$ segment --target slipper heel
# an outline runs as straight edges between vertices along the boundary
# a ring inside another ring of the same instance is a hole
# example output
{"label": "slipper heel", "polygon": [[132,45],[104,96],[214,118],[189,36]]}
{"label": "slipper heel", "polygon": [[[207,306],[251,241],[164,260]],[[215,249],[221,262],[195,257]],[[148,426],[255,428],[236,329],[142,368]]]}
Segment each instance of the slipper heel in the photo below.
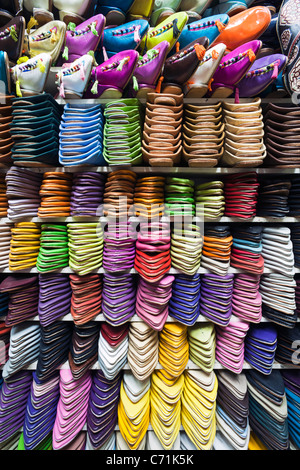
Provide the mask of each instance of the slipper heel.
{"label": "slipper heel", "polygon": [[198,85],[196,86],[191,88],[186,92],[185,97],[188,98],[202,98],[207,93],[208,87],[207,85]]}

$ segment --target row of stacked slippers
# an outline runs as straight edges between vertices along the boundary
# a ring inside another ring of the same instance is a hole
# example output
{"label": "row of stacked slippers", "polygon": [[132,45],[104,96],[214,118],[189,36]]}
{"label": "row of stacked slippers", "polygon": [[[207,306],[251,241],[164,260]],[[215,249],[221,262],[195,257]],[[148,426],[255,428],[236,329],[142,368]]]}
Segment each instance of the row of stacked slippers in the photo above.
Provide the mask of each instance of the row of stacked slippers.
{"label": "row of stacked slippers", "polygon": [[[300,449],[299,397],[300,393],[298,346],[299,334],[299,281],[293,267],[299,265],[298,238],[299,227],[236,225],[233,230],[222,224],[208,224],[203,233],[193,220],[184,227],[156,221],[162,216],[196,215],[197,204],[205,217],[236,216],[247,220],[257,214],[274,217],[298,214],[298,179],[257,182],[257,174],[233,175],[229,180],[196,183],[192,179],[152,177],[140,179],[128,169],[110,173],[106,180],[101,173],[36,173],[14,167],[0,180],[1,214],[15,223],[0,225],[1,265],[17,272],[0,276],[0,329],[2,368],[0,383],[0,450],[196,450],[200,449],[275,450]],[[274,1],[164,0],[85,1],[40,0],[37,8],[32,0],[12,1],[0,1],[1,161],[2,166],[86,165],[143,164],[162,166],[184,165],[205,167],[221,165],[254,167],[262,165],[298,167],[298,136],[299,50],[297,42],[300,12],[297,0]],[[106,228],[97,223],[48,223],[47,217],[114,216]],[[55,98],[104,98],[120,100],[104,107],[67,104],[62,111]],[[291,96],[293,105],[268,108],[264,121],[259,97]],[[206,108],[189,105],[183,110],[183,98],[216,98],[216,104]],[[146,219],[137,233],[125,217],[134,203],[136,215]],[[45,218],[45,223],[21,222],[24,216]],[[20,270],[36,266],[39,274],[22,275]],[[249,106],[240,108],[239,98],[251,98]],[[234,104],[220,106],[219,100],[232,97]],[[228,273],[229,264],[246,272]],[[145,111],[134,99],[146,98]],[[71,267],[73,274],[58,273],[63,267]],[[168,274],[172,264],[181,274]],[[200,262],[209,272],[199,275]],[[282,371],[275,368],[275,360],[284,366]],[[107,272],[103,275],[96,272],[101,265]],[[70,313],[73,321],[60,321]],[[156,219],[149,230],[148,217]],[[138,275],[126,272],[134,267]]]}
{"label": "row of stacked slippers", "polygon": [[[116,222],[129,223],[155,221],[164,216],[167,222],[179,221],[195,222],[221,222],[223,216],[241,222],[266,221],[255,217],[269,218],[272,222],[280,221],[287,217],[299,217],[300,179],[298,175],[280,175],[273,177],[259,174],[254,170],[215,177],[204,176],[188,177],[155,175],[143,176],[125,168],[105,173],[84,169],[74,173],[55,171],[36,172],[31,169],[13,166],[4,173],[0,173],[0,212],[1,222],[19,222],[38,217],[42,221],[46,222],[52,218],[61,218],[60,222],[66,222],[64,218],[69,217],[71,222],[89,222],[100,221],[102,216],[116,219]],[[296,232],[298,224],[293,223],[292,230]],[[291,223],[296,219],[286,219]]]}
{"label": "row of stacked slippers", "polygon": [[[10,333],[9,357],[3,368],[0,387],[0,450],[178,450],[286,450],[299,449],[299,369],[281,370],[272,367],[274,359],[291,356],[290,346],[293,338],[265,325],[261,328],[234,320],[228,328],[215,328],[209,322],[202,327],[188,328],[176,323],[167,323],[159,336],[143,323],[117,328],[90,322],[81,327],[74,327],[68,322],[55,322],[45,328],[27,321],[10,329]],[[230,367],[245,359],[252,366],[247,370],[238,372]],[[201,366],[183,370],[189,359]],[[234,356],[228,352],[229,343],[236,344]],[[214,372],[215,357],[223,365]],[[35,361],[37,365],[34,372],[27,367]],[[56,368],[67,360],[69,367]],[[5,327],[1,325],[1,337],[5,338]],[[161,367],[156,367],[159,360]]]}
{"label": "row of stacked slippers", "polygon": [[283,105],[269,103],[265,107],[259,98],[252,98],[247,102],[234,103],[230,101],[198,104],[183,104],[183,94],[159,93],[148,93],[145,107],[137,98],[125,98],[109,101],[104,105],[98,104],[75,104],[70,102],[62,106],[48,93],[22,98],[5,95],[0,106],[0,167],[8,167],[12,165],[27,167],[61,166],[65,167],[104,166],[116,167],[141,165],[155,167],[166,167],[179,166],[204,168],[220,166],[225,167],[254,168],[262,166],[281,168],[297,168],[299,164],[299,107],[293,104]]}
{"label": "row of stacked slippers", "polygon": [[[253,97],[262,93],[295,96],[299,93],[298,68],[299,55],[297,43],[300,13],[296,0],[261,2],[253,0],[240,0],[236,2],[217,0],[167,1],[113,0],[107,4],[105,0],[78,2],[69,2],[72,12],[66,13],[60,1],[54,2],[53,11],[47,11],[49,1],[45,1],[45,8],[34,8],[34,2],[28,0],[23,2],[10,2],[20,4],[19,8],[6,7],[14,12],[0,13],[1,57],[0,65],[3,92],[12,92],[21,97],[41,93],[52,85],[54,97],[71,98],[96,98],[145,97],[148,92],[161,91],[168,93],[183,94],[187,97]],[[49,74],[55,66],[55,72]]]}

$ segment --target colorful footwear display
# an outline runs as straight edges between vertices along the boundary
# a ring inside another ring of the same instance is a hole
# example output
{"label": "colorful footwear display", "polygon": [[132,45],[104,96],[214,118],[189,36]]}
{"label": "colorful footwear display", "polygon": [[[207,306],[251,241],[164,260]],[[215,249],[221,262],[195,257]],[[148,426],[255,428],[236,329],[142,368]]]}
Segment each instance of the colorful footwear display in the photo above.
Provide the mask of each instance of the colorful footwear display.
{"label": "colorful footwear display", "polygon": [[14,82],[16,90],[16,94],[18,97],[34,95],[41,93],[43,93],[51,65],[51,55],[47,53],[42,53],[37,55],[32,58],[25,61],[18,65],[14,66],[11,70],[12,78]]}
{"label": "colorful footwear display", "polygon": [[115,465],[123,451],[144,451],[159,456],[167,451],[170,464],[182,463],[182,452],[201,464],[199,450],[299,450],[299,402],[300,281],[299,162],[300,149],[299,8],[297,0],[125,0],[69,0],[2,0],[0,7],[0,372],[0,450],[101,450],[113,452]]}
{"label": "colorful footwear display", "polygon": [[82,56],[91,52],[94,54],[97,49],[102,36],[106,21],[103,15],[99,14],[92,17],[77,26],[70,23],[62,36],[63,36],[63,44],[60,45],[60,53],[63,47],[63,51],[61,56],[64,62],[73,62]]}
{"label": "colorful footwear display", "polygon": [[42,53],[46,54],[50,54],[51,58],[51,65],[56,63],[60,55],[63,44],[65,40],[66,32],[66,24],[61,21],[53,21],[49,22],[25,36],[24,46],[24,50],[25,54],[32,58]]}

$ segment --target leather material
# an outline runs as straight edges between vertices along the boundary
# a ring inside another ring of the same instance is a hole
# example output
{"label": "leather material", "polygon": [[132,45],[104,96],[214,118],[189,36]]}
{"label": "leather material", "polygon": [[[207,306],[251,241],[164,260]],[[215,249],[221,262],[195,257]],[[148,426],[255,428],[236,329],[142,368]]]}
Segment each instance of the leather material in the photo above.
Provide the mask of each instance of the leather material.
{"label": "leather material", "polygon": [[263,57],[256,60],[251,67],[242,80],[238,83],[239,95],[241,97],[250,97],[259,95],[263,91],[275,80],[280,72],[284,70],[286,63],[287,59],[285,55],[279,54],[272,54],[272,55]]}
{"label": "leather material", "polygon": [[299,29],[297,25],[299,20],[299,9],[297,3],[292,0],[289,1],[285,0],[281,5],[278,13],[277,32],[282,54],[287,55],[287,63],[285,71],[283,75],[283,82],[285,87],[290,95],[293,93],[299,93],[299,88],[296,78],[297,72],[299,65],[298,47],[299,37]]}
{"label": "leather material", "polygon": [[91,274],[83,276],[79,276],[74,274],[70,274],[70,285],[72,290],[71,303],[71,307],[70,311],[75,325],[81,325],[86,323],[95,318],[99,314],[101,313],[102,303],[102,280],[99,274]]}
{"label": "leather material", "polygon": [[[92,383],[90,371],[85,374],[81,379],[75,380],[73,379],[71,371],[66,369],[67,370],[60,370],[60,396],[57,408],[57,413],[53,429],[53,449],[62,449],[72,442],[72,441],[85,424],[86,420],[89,401],[89,395]],[[70,395],[72,399],[70,402]]]}
{"label": "leather material", "polygon": [[23,50],[25,34],[25,18],[22,16],[17,16],[11,19],[5,26],[0,27],[1,45],[1,49],[6,51],[10,61],[12,61],[15,65],[22,54]]}
{"label": "leather material", "polygon": [[14,66],[11,70],[13,80],[16,86],[19,85],[19,88],[17,88],[17,96],[22,97],[22,94],[27,95],[33,95],[38,94],[43,92],[45,87],[47,77],[50,69],[51,63],[51,55],[47,53],[42,53],[22,64]]}
{"label": "leather material", "polygon": [[1,425],[0,442],[3,444],[12,437],[23,424],[26,410],[26,405],[30,392],[32,381],[32,372],[27,370],[22,370],[14,375],[12,382],[3,382],[0,394],[0,415]]}
{"label": "leather material", "polygon": [[[205,51],[208,46],[209,42],[208,38],[204,37],[200,37],[177,52],[170,57],[166,60],[164,65],[163,72],[164,81],[162,85],[164,87],[164,82],[168,84],[168,83],[172,83],[178,84],[181,86],[187,81],[194,72],[200,63],[203,59]],[[178,66],[181,71],[178,75]],[[198,47],[200,51],[198,54],[197,49]],[[198,46],[202,46],[201,48]]]}
{"label": "leather material", "polygon": [[25,37],[24,45],[25,51],[28,55],[32,58],[42,53],[46,53],[51,55],[51,65],[54,65],[59,58],[64,41],[66,33],[66,25],[63,21],[51,21],[40,27],[35,30]]}
{"label": "leather material", "polygon": [[81,56],[90,52],[91,51],[95,52],[97,49],[102,36],[106,21],[105,17],[101,14],[95,15],[75,27],[74,31],[67,29],[64,36],[63,49],[62,57],[64,62],[73,62]]}
{"label": "leather material", "polygon": [[91,55],[86,54],[81,57],[59,71],[57,75],[57,79],[59,94],[62,98],[70,96],[74,96],[81,97],[83,96],[88,86],[92,71],[93,59]]}
{"label": "leather material", "polygon": [[207,18],[196,21],[186,25],[185,26],[179,39],[180,49],[184,48],[190,43],[199,38],[204,36],[208,38],[210,45],[213,45],[214,41],[219,38],[220,34],[228,24],[229,18],[227,14],[221,14],[219,15],[214,15]]}
{"label": "leather material", "polygon": [[243,44],[247,42],[259,39],[260,37],[269,26],[271,19],[271,14],[269,9],[264,6],[259,6],[255,7],[251,7],[244,11],[245,12],[238,13],[230,18],[226,27],[215,40],[213,45],[220,43],[224,43],[229,51],[232,51]]}
{"label": "leather material", "polygon": [[261,41],[253,41],[247,42],[231,51],[222,58],[217,69],[213,75],[212,90],[211,96],[218,96],[217,88],[229,88],[231,91],[230,95],[235,90],[235,86],[244,76],[251,66],[255,58],[261,47]]}
{"label": "leather material", "polygon": [[[147,33],[149,28],[149,22],[143,19],[140,19],[128,22],[120,26],[105,28],[103,31],[103,35],[96,54],[96,60],[100,64],[117,53],[126,50],[134,50],[142,46],[142,40]],[[103,54],[102,48],[104,47],[106,54]]]}
{"label": "leather material", "polygon": [[132,82],[130,85],[131,87],[131,92],[132,96],[142,96],[148,91],[155,88],[155,86],[158,80],[164,65],[169,45],[168,41],[162,41],[147,52],[144,56],[137,61],[136,67],[133,74],[136,79],[138,83],[138,90],[136,91]]}
{"label": "leather material", "polygon": [[[185,431],[190,440],[191,440],[198,450],[208,450],[212,449],[216,433],[216,407],[218,380],[214,371],[209,374],[206,374],[199,370],[197,371],[186,371],[184,375],[184,387],[182,395],[182,424]],[[199,415],[203,415],[204,409],[203,405],[199,400],[195,400],[195,394],[203,396],[207,402],[206,415],[206,420],[199,423]]]}
{"label": "leather material", "polygon": [[178,40],[188,20],[188,16],[186,12],[180,11],[182,12],[175,13],[171,15],[155,27],[150,27],[141,42],[140,47],[143,53],[150,49],[154,47],[162,41],[165,40],[169,42],[168,52],[170,52],[175,44]]}
{"label": "leather material", "polygon": [[[249,392],[249,424],[264,446],[269,450],[282,449],[289,449],[287,421],[287,400],[284,391],[284,384],[283,379],[279,371],[275,370],[268,375],[260,374],[250,371],[247,372],[247,381]],[[254,375],[255,382],[251,381]],[[268,431],[272,428],[272,432]]]}

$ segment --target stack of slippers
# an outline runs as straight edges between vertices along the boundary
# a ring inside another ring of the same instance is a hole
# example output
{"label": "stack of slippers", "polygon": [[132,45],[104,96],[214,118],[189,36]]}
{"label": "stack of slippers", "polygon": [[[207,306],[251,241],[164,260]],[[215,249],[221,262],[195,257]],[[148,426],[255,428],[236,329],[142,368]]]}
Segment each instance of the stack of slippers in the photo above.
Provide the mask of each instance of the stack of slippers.
{"label": "stack of slippers", "polygon": [[65,225],[49,224],[41,224],[40,248],[39,253],[37,258],[36,265],[38,272],[46,272],[55,271],[65,267],[68,267],[69,263],[68,236],[67,228]]}
{"label": "stack of slippers", "polygon": [[277,345],[277,330],[272,324],[263,324],[255,325],[251,324],[245,340],[245,361],[254,369],[265,375],[271,374],[274,362]]}
{"label": "stack of slippers", "polygon": [[222,120],[222,106],[220,101],[215,103],[207,105],[207,104],[200,105],[186,104],[184,111],[184,119],[182,129],[183,153],[183,158],[189,167],[204,168],[217,166],[224,152],[224,130],[225,126]]}
{"label": "stack of slippers", "polygon": [[107,323],[113,326],[119,326],[128,322],[135,313],[136,291],[134,276],[130,274],[124,274],[116,276],[112,274],[105,273],[103,277],[102,300],[102,312]]}
{"label": "stack of slippers", "polygon": [[0,294],[7,294],[9,298],[7,311],[5,319],[5,323],[8,328],[22,323],[33,318],[38,312],[39,290],[38,275],[26,276],[9,275],[3,279],[0,285]]}
{"label": "stack of slippers", "polygon": [[249,392],[249,423],[252,431],[259,439],[268,450],[289,450],[288,409],[284,381],[280,370],[274,370],[267,376],[254,370],[246,371],[248,394]]}
{"label": "stack of slippers", "polygon": [[288,201],[288,205],[289,211],[288,215],[292,217],[299,217],[300,215],[300,210],[298,202],[299,201],[300,189],[300,180],[299,176],[295,175],[291,175],[289,179],[291,183],[291,185],[289,190]]}
{"label": "stack of slippers", "polygon": [[137,234],[136,247],[136,254],[134,263],[134,267],[139,275],[145,280],[151,283],[159,282],[169,271],[171,267],[171,256],[170,252],[171,244],[171,238],[169,224],[162,222],[140,222],[140,228]]}
{"label": "stack of slippers", "polygon": [[208,270],[212,273],[218,274],[223,277],[227,274],[230,264],[231,246],[232,248],[233,239],[229,227],[222,225],[215,225],[213,226],[206,226],[204,230],[203,245],[202,249],[201,264],[202,267]]}
{"label": "stack of slippers", "polygon": [[48,381],[40,382],[34,371],[32,375],[32,383],[27,403],[23,427],[23,436],[24,450],[40,450],[40,445],[42,448],[49,439],[52,444],[52,432],[54,424],[59,396],[59,373],[57,370]]}
{"label": "stack of slippers", "polygon": [[128,364],[133,374],[138,381],[143,381],[149,378],[156,367],[158,363],[159,336],[158,331],[152,329],[149,325],[142,321],[138,322],[131,322],[129,332]]}
{"label": "stack of slippers", "polygon": [[224,276],[206,273],[201,278],[201,292],[200,313],[204,316],[206,320],[210,321],[217,325],[224,326],[228,325],[232,312],[232,299],[234,275],[230,273]]}
{"label": "stack of slippers", "polygon": [[235,450],[248,450],[248,446],[250,437],[249,414],[249,399],[247,387],[247,381],[245,373],[237,375],[230,371],[222,370],[217,372],[218,384],[218,390],[216,416],[216,420],[218,429],[229,443]]}
{"label": "stack of slippers", "polygon": [[193,276],[182,274],[177,274],[172,285],[172,296],[169,301],[169,316],[179,322],[188,326],[194,325],[200,314],[200,282],[201,284],[200,274],[194,274]]}
{"label": "stack of slippers", "polygon": [[160,364],[167,373],[172,376],[177,377],[182,374],[187,365],[189,358],[189,346],[187,332],[187,326],[177,322],[167,322],[159,335],[159,346],[158,359]]}
{"label": "stack of slippers", "polygon": [[141,142],[142,126],[142,112],[140,102],[135,98],[127,98],[120,100],[110,102],[105,105],[104,114],[105,122],[104,127],[103,152],[103,156],[106,163],[111,166],[116,165],[127,165],[132,166],[142,164]]}
{"label": "stack of slippers", "polygon": [[254,168],[262,165],[266,157],[266,147],[264,143],[264,124],[260,98],[254,98],[252,101],[244,103],[236,103],[229,101],[223,102],[223,108],[225,129],[224,152],[220,160],[221,166]]}
{"label": "stack of slippers", "polygon": [[277,346],[275,356],[275,360],[279,363],[285,366],[289,366],[293,369],[297,365],[299,370],[298,344],[299,333],[300,331],[299,322],[292,328],[286,328],[285,326],[281,326],[277,328],[278,337]]}
{"label": "stack of slippers", "polygon": [[118,222],[109,222],[104,229],[103,265],[104,270],[108,272],[115,273],[127,271],[134,268],[135,252],[135,233],[134,229],[129,221],[120,221]]}
{"label": "stack of slippers", "polygon": [[103,134],[104,120],[102,106],[98,104],[89,106],[82,106],[75,104],[67,103],[64,107],[59,129],[59,163],[65,167],[70,166],[97,165],[102,166],[106,163],[103,158]]}
{"label": "stack of slippers", "polygon": [[27,217],[30,218],[37,216],[41,200],[39,192],[43,177],[42,175],[23,168],[11,167],[6,174],[6,194],[8,202],[7,217],[13,221],[17,221],[21,218],[23,219]]}
{"label": "stack of slippers", "polygon": [[2,363],[8,362],[7,361],[9,357],[10,333],[11,329],[10,327],[6,327],[5,322],[6,321],[1,321],[0,324],[0,338],[1,344],[0,351],[0,355]]}
{"label": "stack of slippers", "polygon": [[59,386],[60,390],[60,395],[57,408],[57,412],[53,429],[52,437],[53,441],[53,450],[65,450],[76,438],[83,429],[86,423],[92,380],[91,372],[89,371],[82,377],[78,380],[74,380],[70,369],[61,369]]}
{"label": "stack of slippers", "polygon": [[272,273],[270,274],[265,274],[261,277],[259,290],[262,298],[262,316],[271,322],[288,328],[294,328],[298,318],[296,294],[297,283],[293,276],[288,276],[278,273]]}
{"label": "stack of slippers", "polygon": [[182,396],[182,402],[181,419],[182,425],[187,435],[192,442],[196,446],[197,450],[211,450],[212,448],[216,433],[216,407],[218,384],[218,380],[214,370],[210,373],[206,373],[200,370],[186,370],[183,375],[184,379],[184,386]]}
{"label": "stack of slippers", "polygon": [[270,167],[281,168],[299,168],[299,144],[300,140],[299,135],[299,106],[291,104],[285,105],[268,103],[264,114],[265,128],[265,141],[267,152],[266,165]]}
{"label": "stack of slippers", "polygon": [[71,344],[73,326],[71,322],[57,321],[45,327],[40,326],[40,349],[36,369],[36,375],[39,381],[44,382],[51,378],[54,372],[68,362],[68,357]]}
{"label": "stack of slippers", "polygon": [[173,275],[167,275],[155,283],[146,281],[141,277],[139,277],[136,297],[135,312],[139,318],[140,318],[151,327],[155,330],[160,331],[162,330],[169,314],[169,301],[172,295],[172,284],[175,278]]}
{"label": "stack of slippers", "polygon": [[15,165],[23,167],[44,167],[45,165],[53,167],[57,167],[59,163],[58,159],[59,151],[59,129],[62,112],[61,107],[49,93],[40,93],[42,94],[24,97],[14,97],[12,100],[12,121],[10,124],[10,133],[14,143],[12,150],[12,159]]}
{"label": "stack of slippers", "polygon": [[227,326],[223,327],[216,325],[216,358],[222,366],[236,374],[240,374],[242,372],[244,364],[245,339],[249,329],[249,323],[243,321],[232,315],[230,321]]}
{"label": "stack of slippers", "polygon": [[70,313],[72,289],[71,290],[69,275],[58,273],[46,273],[44,274],[39,274],[39,290],[38,311],[39,321],[42,326],[47,326],[62,318]]}
{"label": "stack of slippers", "polygon": [[0,418],[1,422],[0,437],[0,442],[1,450],[4,450],[10,439],[17,435],[17,439],[19,439],[19,430],[23,427],[25,417],[27,400],[30,395],[30,391],[32,383],[32,371],[27,370],[23,370],[15,374],[12,381],[4,381],[0,391]]}
{"label": "stack of slippers", "polygon": [[274,178],[271,180],[267,179],[263,179],[260,183],[259,195],[257,207],[257,215],[264,217],[280,218],[285,217],[289,215],[289,193],[291,186],[291,181],[286,179],[280,178]]}
{"label": "stack of slippers", "polygon": [[289,227],[265,226],[262,233],[262,255],[264,259],[264,264],[265,268],[269,268],[271,270],[288,276],[294,274],[294,260],[293,245],[291,239],[291,230]]}
{"label": "stack of slippers", "polygon": [[299,268],[300,266],[300,242],[299,244],[300,238],[300,224],[298,223],[294,223],[294,224],[290,226],[291,232],[291,239],[293,247],[294,259],[294,264],[295,268]]}
{"label": "stack of slippers", "polygon": [[150,219],[160,217],[165,215],[164,198],[165,176],[148,176],[146,177],[139,177],[136,182],[134,194],[134,215],[143,219]]}
{"label": "stack of slippers", "polygon": [[126,218],[130,215],[134,201],[134,190],[137,178],[137,175],[132,170],[117,170],[113,171],[108,174],[104,189],[103,204],[103,212],[104,216],[115,219],[122,218]]}
{"label": "stack of slippers", "polygon": [[121,376],[117,375],[114,379],[110,380],[106,379],[106,378],[101,370],[97,370],[92,373],[92,382],[88,407],[86,424],[87,432],[87,449],[95,450],[108,449],[111,438],[114,434],[114,430],[117,423],[117,410],[120,394]]}
{"label": "stack of slippers", "polygon": [[7,189],[7,185],[6,180],[7,173],[0,173],[0,217],[3,218],[7,217],[8,207]]}
{"label": "stack of slippers", "polygon": [[104,322],[101,326],[98,343],[98,362],[101,369],[107,380],[113,380],[120,372],[127,362],[127,358],[129,342],[128,334],[129,332],[129,328],[128,324],[119,326],[118,327],[112,326]]}
{"label": "stack of slippers", "polygon": [[88,274],[102,267],[103,254],[104,236],[102,228],[97,222],[93,223],[71,223],[67,224],[69,256],[69,266],[75,273],[81,276]]}
{"label": "stack of slippers", "polygon": [[201,325],[196,324],[188,328],[189,355],[189,359],[202,370],[207,373],[212,372],[215,364],[216,335],[215,327],[214,323],[210,322],[201,322]]}
{"label": "stack of slippers", "polygon": [[71,303],[70,312],[75,325],[82,325],[94,319],[102,312],[102,277],[97,273],[83,276],[79,276],[75,274],[69,274],[70,286],[72,291],[71,296]]}
{"label": "stack of slippers", "polygon": [[151,166],[168,167],[172,167],[180,164],[182,155],[182,134],[181,134],[183,118],[183,94],[179,95],[164,93],[160,94],[155,92],[147,94],[145,116],[142,137],[142,154],[144,163]]}
{"label": "stack of slippers", "polygon": [[5,224],[0,224],[0,269],[7,268],[9,267],[9,263],[11,246],[11,240],[12,236],[11,229],[11,225]]}
{"label": "stack of slippers", "polygon": [[263,243],[262,239],[263,233],[263,227],[256,225],[239,225],[232,229],[233,242],[231,252],[230,265],[235,268],[240,269],[245,272],[259,275],[264,272],[265,263],[263,255]]}
{"label": "stack of slippers", "polygon": [[69,349],[68,358],[69,365],[73,376],[76,380],[80,378],[90,369],[94,366],[98,359],[98,345],[100,326],[97,322],[92,321],[80,326],[75,325],[72,332],[72,336]]}
{"label": "stack of slippers", "polygon": [[224,185],[224,181],[209,181],[194,185],[195,187],[194,198],[196,206],[196,216],[205,219],[217,219],[223,216],[225,211],[225,204]]}
{"label": "stack of slippers", "polygon": [[12,379],[15,374],[23,369],[25,369],[37,361],[40,353],[40,325],[27,321],[11,327],[10,338],[9,357],[7,362],[3,365],[2,376],[5,381]]}
{"label": "stack of slippers", "polygon": [[126,371],[123,375],[123,377],[120,388],[120,398],[118,406],[118,421],[120,432],[123,438],[130,450],[138,450],[142,447],[144,447],[144,441],[150,422],[150,378],[143,381],[138,381],[130,371]]}
{"label": "stack of slippers", "polygon": [[172,376],[163,369],[154,371],[151,377],[150,410],[150,423],[157,438],[165,451],[172,449],[179,435],[181,423],[181,402],[184,383],[184,375],[182,374],[177,377]]}
{"label": "stack of slippers", "polygon": [[258,198],[258,192],[259,184],[257,175],[255,172],[228,175],[225,180],[224,190],[225,198],[225,211],[224,215],[230,217],[237,217],[243,219],[248,219],[253,218],[256,214],[256,209]]}
{"label": "stack of slippers", "polygon": [[11,229],[10,251],[9,256],[9,270],[14,271],[25,269],[28,269],[36,266],[36,264],[40,249],[40,245],[41,229],[39,224],[32,222],[17,222]]}
{"label": "stack of slippers", "polygon": [[99,217],[103,215],[103,196],[104,192],[105,176],[98,172],[91,172],[86,171],[82,172],[78,172],[73,175],[70,199],[70,216],[75,218],[78,217]]}
{"label": "stack of slippers", "polygon": [[167,176],[165,180],[165,214],[169,216],[174,216],[191,217],[195,215],[194,187],[195,185],[195,181],[188,178],[183,178]]}
{"label": "stack of slippers", "polygon": [[185,221],[185,223],[179,226],[181,224],[174,223],[171,236],[171,263],[173,268],[184,274],[192,276],[196,274],[200,267],[203,243],[203,236],[201,232],[201,228],[195,223],[186,223],[189,221]]}
{"label": "stack of slippers", "polygon": [[0,123],[1,127],[0,136],[0,168],[5,168],[11,166],[13,162],[12,157],[12,150],[14,143],[10,131],[10,125],[13,119],[12,114],[12,95],[5,95],[1,94],[0,115]]}
{"label": "stack of slippers", "polygon": [[241,320],[251,323],[260,323],[262,316],[262,296],[259,291],[260,285],[260,276],[255,274],[237,273],[234,278],[234,282],[232,298],[232,314]]}
{"label": "stack of slippers", "polygon": [[42,218],[49,217],[70,217],[70,202],[72,186],[72,173],[56,172],[45,172],[43,178],[39,193],[41,198],[40,206],[38,209],[38,217]]}
{"label": "stack of slippers", "polygon": [[299,449],[300,442],[299,441],[299,419],[298,415],[299,403],[300,391],[299,374],[299,370],[282,370],[282,376],[285,387],[285,393],[287,401],[288,413],[288,418],[287,416],[289,433],[290,444],[291,448],[295,449]]}

